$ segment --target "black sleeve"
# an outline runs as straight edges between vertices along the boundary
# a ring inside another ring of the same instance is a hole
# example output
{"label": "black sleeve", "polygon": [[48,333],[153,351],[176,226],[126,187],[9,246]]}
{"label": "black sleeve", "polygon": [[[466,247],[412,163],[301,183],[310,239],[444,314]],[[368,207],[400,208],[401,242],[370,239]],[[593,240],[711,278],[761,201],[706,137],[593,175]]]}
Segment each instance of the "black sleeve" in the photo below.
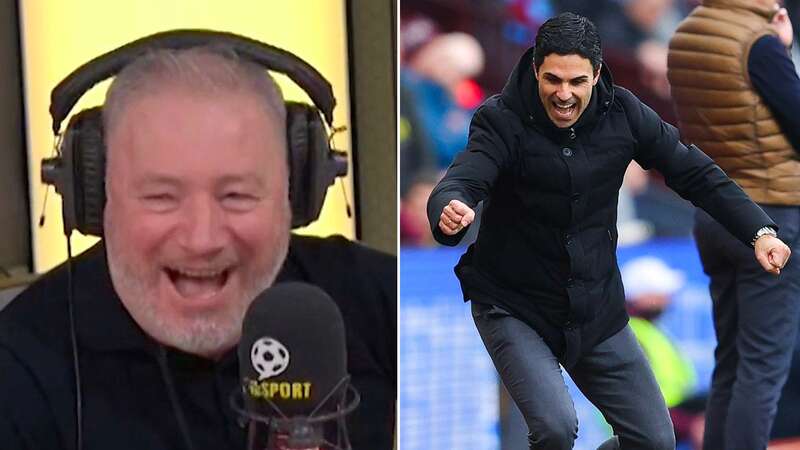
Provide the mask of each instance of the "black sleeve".
{"label": "black sleeve", "polygon": [[800,146],[800,116],[796,113],[800,105],[800,80],[786,49],[777,37],[772,35],[767,35],[760,38],[753,44],[748,59],[748,70],[753,87],[773,113],[782,130],[797,151]]}
{"label": "black sleeve", "polygon": [[484,104],[476,112],[471,121],[467,146],[465,150],[458,154],[442,179],[434,189],[428,201],[427,210],[429,221],[434,238],[441,244],[453,246],[458,244],[466,233],[466,228],[456,235],[450,236],[443,234],[438,226],[439,219],[444,207],[452,200],[459,200],[474,209],[479,202],[487,197],[499,174],[508,165],[511,158],[512,138],[508,137],[508,124],[501,123],[506,119],[497,107]]}
{"label": "black sleeve", "polygon": [[632,129],[638,145],[635,159],[645,169],[655,168],[664,176],[666,184],[683,198],[704,210],[748,247],[758,229],[767,225],[773,226],[777,231],[777,226],[761,208],[703,152],[695,146],[686,147],[679,139],[679,133],[676,128],[662,120],[654,111],[634,97],[630,92],[621,92]]}

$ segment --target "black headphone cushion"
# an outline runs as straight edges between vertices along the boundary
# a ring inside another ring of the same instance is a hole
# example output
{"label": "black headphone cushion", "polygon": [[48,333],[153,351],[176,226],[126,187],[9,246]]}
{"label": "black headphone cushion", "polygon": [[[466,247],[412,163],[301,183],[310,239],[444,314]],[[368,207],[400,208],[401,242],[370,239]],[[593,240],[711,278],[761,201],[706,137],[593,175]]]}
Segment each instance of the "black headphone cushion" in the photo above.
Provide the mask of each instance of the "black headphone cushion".
{"label": "black headphone cushion", "polygon": [[321,210],[327,188],[333,180],[324,179],[320,171],[329,157],[329,150],[326,129],[317,109],[307,104],[295,102],[286,102],[287,118],[287,138],[290,176],[289,189],[292,211],[292,227],[305,226],[317,218]]}
{"label": "black headphone cushion", "polygon": [[82,233],[98,236],[102,236],[103,226],[103,211],[105,203],[105,163],[106,151],[103,136],[103,130],[102,111],[101,107],[95,107],[80,112],[74,116],[70,122],[66,132],[72,134],[74,166],[76,228]]}

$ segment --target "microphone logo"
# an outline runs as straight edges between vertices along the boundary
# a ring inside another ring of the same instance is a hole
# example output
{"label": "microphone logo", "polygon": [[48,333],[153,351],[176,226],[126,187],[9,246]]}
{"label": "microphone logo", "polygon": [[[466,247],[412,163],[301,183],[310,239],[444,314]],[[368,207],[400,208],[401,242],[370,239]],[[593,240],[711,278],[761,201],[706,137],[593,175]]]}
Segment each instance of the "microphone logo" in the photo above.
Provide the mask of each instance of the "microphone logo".
{"label": "microphone logo", "polygon": [[311,396],[312,383],[307,380],[286,380],[266,381],[287,371],[290,361],[290,354],[286,346],[276,339],[266,336],[255,341],[251,347],[250,355],[252,366],[258,374],[258,380],[245,379],[247,390],[252,397],[273,400],[308,400]]}
{"label": "microphone logo", "polygon": [[287,349],[282,343],[275,339],[270,337],[263,337],[254,342],[251,348],[251,362],[253,367],[258,373],[258,381],[276,376],[284,372],[288,367],[290,360],[290,355]]}

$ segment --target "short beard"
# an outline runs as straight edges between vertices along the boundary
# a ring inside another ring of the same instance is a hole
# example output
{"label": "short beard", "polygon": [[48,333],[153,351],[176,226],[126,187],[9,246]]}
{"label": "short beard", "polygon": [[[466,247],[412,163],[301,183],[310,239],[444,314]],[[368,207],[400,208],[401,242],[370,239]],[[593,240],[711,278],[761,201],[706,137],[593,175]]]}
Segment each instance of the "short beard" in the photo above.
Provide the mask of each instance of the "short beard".
{"label": "short beard", "polygon": [[128,312],[143,331],[159,343],[193,354],[216,360],[237,344],[240,338],[243,319],[248,308],[257,295],[271,286],[282,266],[288,251],[290,235],[289,220],[284,229],[278,231],[273,259],[268,270],[261,275],[253,278],[253,282],[244,287],[243,298],[235,299],[218,313],[210,316],[202,315],[189,318],[182,318],[178,324],[172,318],[160,313],[158,305],[153,301],[156,294],[150,289],[156,285],[156,280],[147,280],[148,276],[131,264],[131,255],[124,249],[125,245],[118,246],[119,239],[107,216],[105,244],[109,270],[115,290]]}

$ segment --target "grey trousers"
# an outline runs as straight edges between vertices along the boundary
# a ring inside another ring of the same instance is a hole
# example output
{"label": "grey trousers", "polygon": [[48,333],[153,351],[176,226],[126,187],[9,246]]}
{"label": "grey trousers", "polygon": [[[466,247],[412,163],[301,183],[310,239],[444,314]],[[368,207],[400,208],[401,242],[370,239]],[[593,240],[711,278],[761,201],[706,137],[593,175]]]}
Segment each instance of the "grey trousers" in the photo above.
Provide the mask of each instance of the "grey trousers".
{"label": "grey trousers", "polygon": [[[529,429],[530,450],[572,449],[578,430],[577,416],[557,359],[536,331],[503,309],[495,306],[472,302],[473,318],[483,341],[505,386],[524,417]],[[674,430],[668,411],[651,369],[630,328],[627,326],[619,332],[596,346],[579,360],[569,373],[576,385],[601,412],[612,427],[617,438],[604,444],[602,448],[665,450],[675,450]]]}
{"label": "grey trousers", "polygon": [[718,342],[715,351],[715,364],[706,415],[704,450],[762,450],[766,448],[781,391],[787,379],[800,316],[800,262],[796,260],[800,255],[800,207],[777,207],[761,206],[780,227],[779,236],[792,250],[791,258],[778,277],[765,272],[755,260],[754,251],[741,243],[705,213],[699,210],[696,215],[695,236],[705,273],[710,277],[710,291],[713,302],[713,317]]}

